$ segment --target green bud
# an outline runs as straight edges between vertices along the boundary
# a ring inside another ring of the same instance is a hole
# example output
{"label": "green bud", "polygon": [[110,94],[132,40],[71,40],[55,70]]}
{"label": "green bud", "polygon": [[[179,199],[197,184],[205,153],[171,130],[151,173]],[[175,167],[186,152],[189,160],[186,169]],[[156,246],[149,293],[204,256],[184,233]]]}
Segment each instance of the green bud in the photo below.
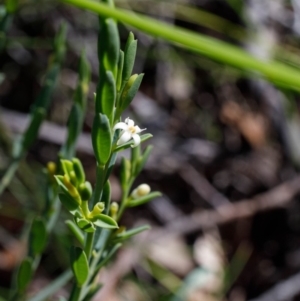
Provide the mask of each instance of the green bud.
{"label": "green bud", "polygon": [[69,175],[70,181],[74,186],[77,186],[77,181],[78,183],[77,178],[75,172],[72,170]]}
{"label": "green bud", "polygon": [[76,219],[76,222],[79,228],[86,232],[91,233],[89,232],[93,232],[95,231],[95,227],[92,222],[91,222],[86,219],[82,218],[80,219]]}
{"label": "green bud", "polygon": [[82,200],[84,201],[88,201],[91,198],[92,194],[92,186],[90,182],[86,181],[85,183],[81,183],[79,186],[78,190]]}
{"label": "green bud", "polygon": [[99,202],[97,203],[96,203],[90,215],[91,219],[92,218],[96,216],[99,215],[104,211],[105,207],[104,203],[103,202]]}
{"label": "green bud", "polygon": [[81,202],[81,198],[78,192],[78,191],[74,185],[73,187],[73,185],[70,181],[69,177],[66,175],[64,175],[63,178],[63,183],[67,189],[70,195],[71,196],[76,200],[80,200]]}
{"label": "green bud", "polygon": [[62,159],[63,160],[60,160],[63,171],[63,173],[69,176],[70,176],[70,172],[73,171],[73,163],[71,161]]}
{"label": "green bud", "polygon": [[127,159],[123,157],[121,163],[120,176],[121,186],[123,190],[125,189],[130,178],[131,174],[131,164],[130,160]]}
{"label": "green bud", "polygon": [[144,74],[138,74],[140,75],[135,74],[131,76],[128,81],[124,88],[123,92],[120,99],[120,103],[121,111],[124,111],[129,105],[135,96],[139,88],[143,78]]}
{"label": "green bud", "polygon": [[119,206],[118,203],[114,202],[113,202],[110,207],[110,216],[114,219],[116,220],[118,211],[119,210]]}
{"label": "green bud", "polygon": [[77,180],[79,184],[82,183],[84,183],[85,179],[85,174],[81,161],[77,158],[73,158],[72,161],[73,165],[73,169],[76,175]]}
{"label": "green bud", "polygon": [[57,168],[56,164],[55,163],[50,161],[50,162],[47,163],[47,170],[50,176],[54,176],[56,174]]}

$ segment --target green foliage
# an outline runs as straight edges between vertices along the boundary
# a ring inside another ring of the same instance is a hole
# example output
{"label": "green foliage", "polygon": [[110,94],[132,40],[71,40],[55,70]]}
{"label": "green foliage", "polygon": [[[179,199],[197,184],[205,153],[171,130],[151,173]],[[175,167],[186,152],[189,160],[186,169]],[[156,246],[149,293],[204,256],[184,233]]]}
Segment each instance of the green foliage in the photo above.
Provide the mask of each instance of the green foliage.
{"label": "green foliage", "polygon": [[231,66],[247,71],[252,75],[261,76],[274,83],[280,86],[299,91],[300,73],[297,69],[276,61],[262,61],[252,56],[240,48],[204,35],[172,25],[163,22],[140,14],[120,9],[114,9],[104,4],[88,0],[62,0],[62,1],[96,13],[104,17],[110,17],[133,27],[153,36],[161,38],[191,51],[202,55],[206,57]]}
{"label": "green foliage", "polygon": [[106,164],[110,157],[111,150],[112,144],[112,137],[110,125],[109,121],[106,115],[100,113],[95,116],[92,129],[92,141],[93,147],[97,161],[100,166],[102,166]]}
{"label": "green foliage", "polygon": [[84,251],[80,248],[76,247],[72,247],[70,253],[71,267],[76,280],[78,286],[82,286],[86,281],[88,277],[89,273],[89,267],[86,255]]}
{"label": "green foliage", "polygon": [[35,255],[37,255],[41,254],[45,247],[47,242],[48,236],[47,230],[46,228],[46,224],[43,218],[39,217],[35,218],[32,224],[30,234],[30,248],[35,257]]}
{"label": "green foliage", "polygon": [[32,276],[32,259],[30,258],[25,258],[22,262],[19,268],[17,276],[17,284],[18,292],[24,292],[31,280]]}
{"label": "green foliage", "polygon": [[[124,123],[129,137],[124,144],[120,138],[124,133],[114,126],[121,123],[122,112],[130,105],[139,88],[144,74],[132,75],[138,42],[130,32],[124,52],[120,48],[120,43],[117,22],[112,18],[99,18],[100,29],[98,45],[99,69],[100,76],[95,97],[95,112],[91,136],[94,153],[96,160],[95,165],[97,172],[95,188],[87,181],[83,165],[78,158],[74,158],[77,141],[83,126],[91,74],[89,64],[83,51],[80,58],[77,84],[67,124],[67,137],[55,162],[49,162],[45,171],[46,188],[45,186],[46,203],[41,215],[34,218],[28,235],[29,241],[27,253],[16,274],[17,284],[13,289],[12,300],[22,299],[38,265],[52,231],[56,224],[61,204],[72,218],[65,222],[74,243],[70,249],[70,265],[72,272],[68,270],[30,300],[39,301],[48,298],[58,289],[64,285],[73,277],[75,282],[68,301],[89,301],[101,287],[94,282],[95,278],[100,269],[111,260],[123,242],[149,228],[145,226],[126,231],[119,230],[119,221],[126,208],[147,202],[160,193],[147,193],[136,200],[129,194],[136,177],[143,167],[150,153],[149,146],[143,155],[138,144],[139,140],[135,135],[140,135],[139,127]],[[29,126],[15,147],[14,161],[3,180],[2,191],[15,173],[19,163],[36,139],[41,125],[47,113],[66,50],[66,26],[62,25],[54,40],[54,51],[49,60],[49,64],[40,93],[32,108]],[[121,178],[123,192],[120,207],[116,202],[111,203],[111,188],[109,177],[114,166],[119,152],[128,148],[132,150],[131,160],[122,159]],[[140,136],[140,144],[153,136],[149,133]],[[114,2],[106,1],[112,7]],[[137,139],[133,145],[133,138]]]}

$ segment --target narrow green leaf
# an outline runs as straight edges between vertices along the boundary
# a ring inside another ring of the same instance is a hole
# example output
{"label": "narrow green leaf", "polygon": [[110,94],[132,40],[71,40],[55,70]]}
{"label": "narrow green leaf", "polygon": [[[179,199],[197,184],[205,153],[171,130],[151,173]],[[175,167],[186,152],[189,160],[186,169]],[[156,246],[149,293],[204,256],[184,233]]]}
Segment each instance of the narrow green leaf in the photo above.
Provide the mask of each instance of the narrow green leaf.
{"label": "narrow green leaf", "polygon": [[44,108],[39,108],[34,111],[29,125],[23,137],[23,143],[22,141],[23,146],[23,150],[27,150],[37,138],[40,126],[44,119],[45,115],[46,112]]}
{"label": "narrow green leaf", "polygon": [[65,44],[66,38],[67,28],[66,23],[62,23],[56,36],[55,37],[54,41],[55,57],[55,62],[60,63],[61,63],[64,58],[66,50],[66,42]]}
{"label": "narrow green leaf", "polygon": [[52,284],[50,284],[44,288],[40,289],[37,295],[36,295],[31,298],[27,300],[29,301],[43,301],[47,299],[52,295],[55,293],[69,281],[70,281],[73,275],[73,274],[69,268],[67,271],[66,271],[57,278],[50,283]]}
{"label": "narrow green leaf", "polygon": [[116,85],[114,77],[112,72],[111,71],[107,71],[105,75],[103,87],[101,99],[101,112],[107,116],[110,121],[111,125],[113,121],[113,116],[115,104],[116,96]]}
{"label": "narrow green leaf", "polygon": [[58,63],[54,63],[48,69],[43,82],[43,86],[38,96],[33,105],[33,111],[37,108],[43,108],[46,112],[48,109],[51,101],[51,97],[56,85],[56,84],[60,69],[60,65]]}
{"label": "narrow green leaf", "polygon": [[120,91],[122,83],[122,77],[124,61],[124,52],[121,50],[120,50],[118,66],[117,81],[117,90]]}
{"label": "narrow green leaf", "polygon": [[125,84],[131,76],[134,65],[136,55],[137,45],[137,40],[131,40],[129,43],[129,37],[128,39],[125,50],[124,59],[124,63],[122,79]]}
{"label": "narrow green leaf", "polygon": [[118,228],[118,225],[116,221],[107,215],[102,214],[98,214],[100,215],[95,216],[93,220],[93,222],[96,226],[107,229],[113,229]]}
{"label": "narrow green leaf", "polygon": [[88,233],[92,233],[96,231],[95,227],[92,222],[89,221],[84,218],[78,218],[80,219],[76,219],[77,224],[80,229]]}
{"label": "narrow green leaf", "polygon": [[26,288],[27,286],[30,282],[32,277],[33,271],[32,266],[32,262],[31,258],[26,257],[22,262],[19,268],[17,278],[17,284],[18,290],[19,292],[23,292]]}
{"label": "narrow green leaf", "polygon": [[[116,147],[114,150],[114,152],[118,152],[128,148],[133,144],[133,142],[131,139],[130,141],[121,145]],[[140,136],[141,140],[141,143],[153,137],[153,135],[149,133],[145,134]]]}
{"label": "narrow green leaf", "polygon": [[[67,174],[70,178],[70,174],[73,170],[73,163],[69,160],[61,159],[60,161],[64,174]],[[64,181],[62,180],[64,179],[59,177],[60,180],[61,178],[61,182]]]}
{"label": "narrow green leaf", "polygon": [[76,247],[72,247],[70,253],[71,265],[73,273],[77,282],[78,286],[82,286],[86,281],[88,277],[89,272],[89,268],[87,258],[85,252],[80,248]]}
{"label": "narrow green leaf", "polygon": [[127,203],[127,207],[133,207],[145,204],[146,203],[147,203],[153,199],[162,195],[161,193],[156,191],[157,192],[152,192],[142,197],[137,199],[131,200]]}
{"label": "narrow green leaf", "polygon": [[39,217],[35,218],[32,224],[30,234],[30,248],[34,255],[35,256],[42,253],[46,245],[48,236],[47,231],[45,220]]}
{"label": "narrow green leaf", "polygon": [[[102,3],[88,0],[63,0],[63,1],[94,12],[102,16],[111,17],[119,21],[132,26],[155,37],[159,37],[197,53],[225,64],[245,70],[247,70],[254,76],[260,75],[281,86],[287,87],[299,91],[300,89],[300,72],[295,68],[276,61],[268,60],[261,60],[256,58],[240,48],[207,36],[160,21],[137,13],[126,10],[112,8]],[[253,73],[254,70],[258,72]]]}
{"label": "narrow green leaf", "polygon": [[75,103],[72,107],[68,120],[67,124],[68,134],[66,142],[66,147],[69,149],[74,145],[76,144],[76,141],[82,127],[82,120],[83,118],[82,109],[79,104]]}
{"label": "narrow green leaf", "polygon": [[81,162],[78,158],[73,158],[72,161],[73,165],[73,169],[75,173],[79,183],[81,183],[85,182],[85,174],[84,169]]}
{"label": "narrow green leaf", "polygon": [[79,206],[79,204],[73,197],[66,193],[59,193],[59,195],[58,195],[60,200],[63,205],[68,211],[72,211],[76,210]]}
{"label": "narrow green leaf", "polygon": [[107,116],[100,113],[95,116],[92,129],[92,142],[94,151],[98,164],[104,166],[109,159],[111,151],[112,138],[110,126]]}
{"label": "narrow green leaf", "polygon": [[145,165],[148,159],[153,148],[153,146],[152,145],[148,145],[145,150],[142,156],[138,159],[137,164],[135,170],[135,176],[136,176],[141,172]]}
{"label": "narrow green leaf", "polygon": [[[144,74],[139,74],[136,78],[133,83],[130,83],[130,79],[129,81],[125,87],[120,99],[120,105],[122,109],[120,110],[124,111],[129,105],[137,93],[143,78]],[[128,88],[127,85],[130,85]]]}
{"label": "narrow green leaf", "polygon": [[89,301],[93,299],[93,298],[99,290],[103,285],[103,284],[98,283],[94,283],[88,287],[88,292],[86,296],[83,300],[84,301]]}
{"label": "narrow green leaf", "polygon": [[102,267],[105,266],[106,263],[114,256],[117,251],[122,245],[122,243],[117,243],[119,244],[114,245],[108,253],[100,262],[98,265],[96,270],[98,270]]}
{"label": "narrow green leaf", "polygon": [[83,248],[84,244],[84,236],[80,229],[78,227],[73,221],[69,220],[68,219],[65,223],[70,231],[74,236]]}
{"label": "narrow green leaf", "polygon": [[130,230],[129,231],[125,231],[121,233],[116,235],[113,239],[113,243],[120,242],[127,240],[132,237],[144,231],[151,229],[152,228],[148,225],[144,225]]}
{"label": "narrow green leaf", "polygon": [[111,70],[115,77],[116,75],[119,56],[120,45],[119,34],[116,22],[112,19],[110,18],[105,20],[107,32],[106,47],[105,60],[104,60],[106,68],[106,70]]}

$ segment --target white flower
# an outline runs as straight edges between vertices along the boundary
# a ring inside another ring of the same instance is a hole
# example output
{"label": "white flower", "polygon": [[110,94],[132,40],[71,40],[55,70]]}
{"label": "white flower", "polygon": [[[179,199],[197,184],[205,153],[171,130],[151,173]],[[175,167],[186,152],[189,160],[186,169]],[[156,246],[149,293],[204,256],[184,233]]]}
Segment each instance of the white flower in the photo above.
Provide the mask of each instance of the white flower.
{"label": "white flower", "polygon": [[117,141],[117,145],[119,145],[123,144],[127,142],[131,139],[133,139],[134,143],[130,146],[133,147],[135,147],[139,145],[141,141],[139,134],[141,132],[147,129],[140,129],[138,125],[134,126],[134,121],[126,117],[125,122],[120,122],[115,125],[113,129],[114,131],[118,129],[120,129],[122,130],[119,140]]}

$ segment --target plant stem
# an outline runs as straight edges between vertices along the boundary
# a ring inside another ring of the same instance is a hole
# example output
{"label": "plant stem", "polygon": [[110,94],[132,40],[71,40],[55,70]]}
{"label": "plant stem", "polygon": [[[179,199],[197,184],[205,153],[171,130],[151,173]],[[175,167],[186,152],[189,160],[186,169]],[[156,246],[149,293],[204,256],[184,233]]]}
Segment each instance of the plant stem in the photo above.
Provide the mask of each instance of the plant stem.
{"label": "plant stem", "polygon": [[76,6],[85,9],[92,11],[102,16],[115,18],[117,20],[125,23],[153,36],[159,37],[197,53],[226,64],[252,72],[255,71],[259,73],[255,75],[261,75],[281,86],[288,87],[295,90],[300,90],[300,73],[297,69],[281,63],[277,61],[264,61],[256,58],[238,47],[232,45],[204,35],[172,25],[162,22],[158,20],[125,10],[112,8],[107,5],[95,1],[85,0],[62,0],[62,1]]}
{"label": "plant stem", "polygon": [[88,218],[90,213],[88,206],[88,201],[82,201],[82,205],[81,206],[83,213],[86,218]]}
{"label": "plant stem", "polygon": [[118,211],[117,217],[117,221],[119,221],[123,213],[126,208],[126,205],[128,197],[129,192],[134,181],[134,178],[130,178],[130,179],[127,186],[124,190],[120,204],[120,207]]}
{"label": "plant stem", "polygon": [[88,260],[89,261],[93,245],[94,236],[94,232],[90,233],[87,233],[86,241],[84,250]]}
{"label": "plant stem", "polygon": [[20,162],[20,159],[17,159],[13,161],[12,162],[6,171],[6,172],[2,178],[0,184],[0,195],[2,194],[8,185],[9,185],[17,170]]}
{"label": "plant stem", "polygon": [[92,202],[93,206],[98,202],[100,201],[101,196],[103,188],[105,175],[105,166],[101,166],[97,165],[96,170],[96,181],[94,193],[92,198]]}

